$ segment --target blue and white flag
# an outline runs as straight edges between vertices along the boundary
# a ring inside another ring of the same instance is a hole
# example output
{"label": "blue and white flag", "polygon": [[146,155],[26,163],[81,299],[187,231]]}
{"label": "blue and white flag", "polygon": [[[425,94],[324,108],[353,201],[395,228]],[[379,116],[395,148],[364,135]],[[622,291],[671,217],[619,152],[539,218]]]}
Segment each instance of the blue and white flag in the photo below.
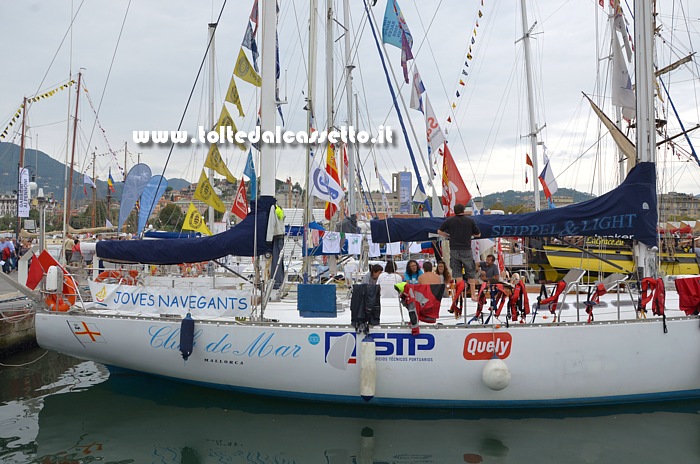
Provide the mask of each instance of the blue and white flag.
{"label": "blue and white flag", "polygon": [[423,113],[424,111],[422,95],[426,90],[416,65],[414,65],[413,70],[412,90],[410,102],[410,108],[415,109]]}
{"label": "blue and white flag", "polygon": [[396,0],[388,0],[385,11],[382,30],[382,36],[383,42],[394,46],[398,48],[402,48],[402,31],[405,32],[409,47],[412,48],[413,43],[413,39],[405,20]]}
{"label": "blue and white flag", "polygon": [[250,50],[252,55],[253,61],[253,66],[256,72],[259,72],[257,61],[259,56],[257,44],[253,30],[253,29],[249,21],[248,26],[246,30],[242,44],[242,46]]}
{"label": "blue and white flag", "polygon": [[250,186],[249,190],[251,197],[251,199],[255,200],[257,196],[257,182],[256,175],[254,167],[252,154],[252,150],[249,150],[247,161],[245,166],[243,174],[248,178],[250,182]]}
{"label": "blue and white flag", "polygon": [[344,195],[340,186],[325,169],[325,163],[323,163],[323,156],[319,153],[312,158],[309,176],[310,194],[318,198],[337,205],[343,200]]}

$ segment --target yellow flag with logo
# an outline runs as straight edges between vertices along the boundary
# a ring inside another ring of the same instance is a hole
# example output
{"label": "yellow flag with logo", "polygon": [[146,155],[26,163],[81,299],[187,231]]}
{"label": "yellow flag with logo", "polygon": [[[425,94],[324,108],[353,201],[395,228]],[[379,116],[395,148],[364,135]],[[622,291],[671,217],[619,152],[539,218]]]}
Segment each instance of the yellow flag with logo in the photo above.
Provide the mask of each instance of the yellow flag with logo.
{"label": "yellow flag with logo", "polygon": [[184,230],[193,230],[208,235],[212,235],[212,234],[206,225],[201,215],[196,208],[193,203],[190,203],[182,228]]}
{"label": "yellow flag with logo", "polygon": [[[219,118],[213,130],[220,134],[223,133],[225,138],[227,133],[226,131],[226,127],[231,127],[234,135],[238,132],[237,128],[232,118],[225,105],[223,105],[221,113]],[[242,144],[237,142],[234,138],[234,142],[237,147],[243,151],[245,151],[248,149]],[[222,133],[221,128],[224,128]]]}
{"label": "yellow flag with logo", "polygon": [[212,186],[209,181],[208,178],[203,170],[198,183],[194,194],[194,198],[202,201],[216,210],[220,212],[225,212],[226,208],[224,204],[215,193]]}
{"label": "yellow flag with logo", "polygon": [[212,144],[210,147],[206,160],[205,159],[204,167],[210,168],[219,174],[226,177],[227,181],[233,184],[236,184],[236,179],[231,173],[225,164],[221,156],[216,144]]}
{"label": "yellow flag with logo", "polygon": [[250,83],[260,88],[262,83],[260,76],[253,68],[242,48],[239,50],[239,54],[235,66],[234,74],[245,81]]}
{"label": "yellow flag with logo", "polygon": [[225,100],[233,104],[237,107],[240,117],[245,117],[240,99],[240,96],[236,85],[234,76],[232,75],[230,83],[228,89],[226,93]]}

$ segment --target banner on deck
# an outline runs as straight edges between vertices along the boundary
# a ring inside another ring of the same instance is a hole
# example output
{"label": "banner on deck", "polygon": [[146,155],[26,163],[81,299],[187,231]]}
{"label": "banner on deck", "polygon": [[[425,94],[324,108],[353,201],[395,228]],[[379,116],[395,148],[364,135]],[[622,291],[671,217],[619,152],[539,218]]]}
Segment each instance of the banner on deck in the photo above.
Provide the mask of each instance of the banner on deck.
{"label": "banner on deck", "polygon": [[251,315],[251,292],[246,290],[220,290],[189,288],[148,287],[117,284],[106,284],[99,282],[88,282],[97,308],[117,310],[127,310],[150,314],[171,314],[186,315],[189,311],[193,316],[224,317],[245,317]]}

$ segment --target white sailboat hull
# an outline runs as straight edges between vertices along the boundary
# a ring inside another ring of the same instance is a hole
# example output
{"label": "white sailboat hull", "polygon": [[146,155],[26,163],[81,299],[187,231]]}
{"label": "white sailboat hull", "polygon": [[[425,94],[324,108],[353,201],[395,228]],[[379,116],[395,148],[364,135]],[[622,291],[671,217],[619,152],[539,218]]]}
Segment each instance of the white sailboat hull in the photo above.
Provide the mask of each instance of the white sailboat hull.
{"label": "white sailboat hull", "polygon": [[[406,326],[373,328],[372,332],[376,345],[376,389],[370,404],[435,407],[546,407],[634,402],[700,397],[700,321],[694,317],[668,319],[668,333],[664,333],[661,319],[583,324],[542,325],[422,327],[420,335],[414,337]],[[364,403],[360,395],[361,335],[356,335],[349,325],[262,324],[196,321],[193,353],[185,362],[178,351],[180,320],[82,314],[38,313],[36,317],[37,338],[41,347],[116,367],[198,384],[265,395],[346,403]],[[511,376],[507,386],[498,392],[490,389],[482,378],[484,367],[494,352],[505,362]]]}

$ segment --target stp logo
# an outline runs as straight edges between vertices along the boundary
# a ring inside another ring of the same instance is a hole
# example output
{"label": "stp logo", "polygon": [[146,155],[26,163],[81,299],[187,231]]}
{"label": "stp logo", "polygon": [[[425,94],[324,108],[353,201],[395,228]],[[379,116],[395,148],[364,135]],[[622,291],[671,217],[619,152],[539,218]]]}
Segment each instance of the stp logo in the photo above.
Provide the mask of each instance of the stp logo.
{"label": "stp logo", "polygon": [[502,360],[508,357],[510,353],[512,344],[512,337],[510,333],[505,332],[501,333],[477,333],[467,336],[464,343],[463,356],[466,360],[489,360],[495,355]]}

